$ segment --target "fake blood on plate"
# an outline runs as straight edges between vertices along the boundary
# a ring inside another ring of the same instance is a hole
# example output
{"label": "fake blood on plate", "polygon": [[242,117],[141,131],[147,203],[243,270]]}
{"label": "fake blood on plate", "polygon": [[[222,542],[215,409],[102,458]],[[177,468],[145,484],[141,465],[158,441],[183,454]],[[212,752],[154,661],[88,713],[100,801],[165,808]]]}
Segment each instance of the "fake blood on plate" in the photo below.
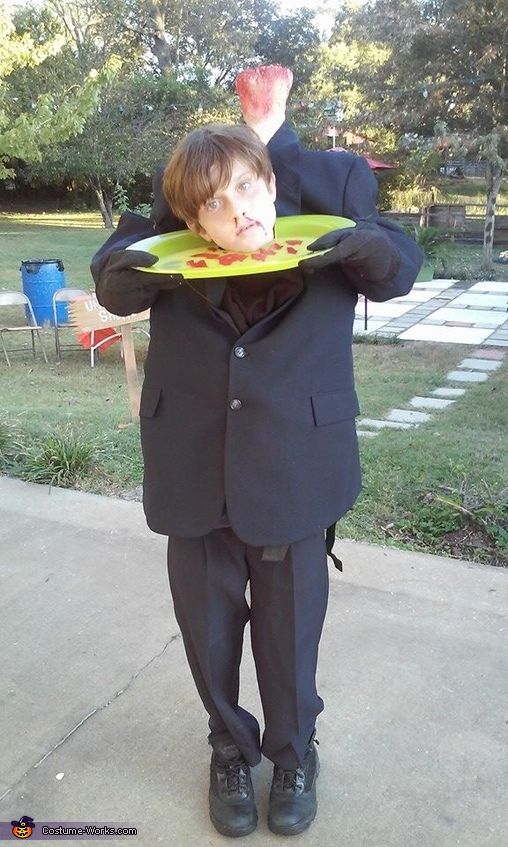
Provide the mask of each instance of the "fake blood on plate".
{"label": "fake blood on plate", "polygon": [[303,239],[286,239],[282,243],[274,242],[268,246],[251,253],[230,252],[225,252],[218,249],[211,248],[207,251],[196,252],[186,263],[190,268],[204,268],[213,267],[214,260],[220,265],[225,267],[250,259],[259,262],[264,262],[271,257],[276,256],[285,248],[287,254],[293,255],[299,253],[298,249],[303,243]]}
{"label": "fake blood on plate", "polygon": [[247,258],[247,254],[243,253],[230,253],[223,255],[218,258],[219,264],[228,266],[234,263],[243,261]]}

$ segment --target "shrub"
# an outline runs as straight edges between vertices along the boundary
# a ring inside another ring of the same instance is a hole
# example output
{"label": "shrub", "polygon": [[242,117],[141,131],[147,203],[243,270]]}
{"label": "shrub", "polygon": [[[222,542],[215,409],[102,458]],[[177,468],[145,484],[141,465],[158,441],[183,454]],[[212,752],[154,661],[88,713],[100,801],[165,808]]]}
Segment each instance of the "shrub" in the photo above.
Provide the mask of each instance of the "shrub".
{"label": "shrub", "polygon": [[409,236],[413,238],[423,251],[427,260],[435,261],[443,256],[443,244],[450,239],[448,231],[435,227],[424,227],[414,224],[405,224],[404,228]]}
{"label": "shrub", "polygon": [[68,487],[74,484],[77,479],[91,470],[96,456],[96,446],[91,442],[86,440],[79,434],[70,429],[60,432],[50,432],[39,442],[25,448],[20,458],[22,462],[21,477],[28,481]]}

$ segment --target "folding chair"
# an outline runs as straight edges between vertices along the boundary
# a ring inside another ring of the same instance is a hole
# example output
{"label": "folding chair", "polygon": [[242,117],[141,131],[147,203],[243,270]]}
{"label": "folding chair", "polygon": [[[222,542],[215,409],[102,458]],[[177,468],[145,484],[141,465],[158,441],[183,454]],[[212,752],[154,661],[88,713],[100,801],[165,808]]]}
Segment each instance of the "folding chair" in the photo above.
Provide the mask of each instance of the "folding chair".
{"label": "folding chair", "polygon": [[63,344],[60,339],[59,328],[68,328],[68,325],[59,323],[58,318],[58,303],[67,303],[80,298],[88,296],[88,292],[82,289],[62,287],[56,290],[53,294],[52,300],[53,316],[53,324],[55,336],[55,348],[57,361],[61,361],[61,352],[63,349],[70,350],[83,350],[82,346],[76,343]]}
{"label": "folding chair", "polygon": [[[42,351],[45,362],[49,364],[39,330],[43,328],[37,325],[32,305],[29,299],[25,294],[18,291],[10,290],[0,290],[0,306],[19,306],[23,307],[23,311],[24,325],[4,325],[4,322],[0,323],[0,339],[3,350],[8,366],[11,366],[8,354],[5,345],[3,337],[5,333],[14,332],[12,333],[31,332],[33,358],[35,358],[35,343],[34,334],[36,334]],[[26,350],[23,346],[18,348],[11,348],[10,352]]]}

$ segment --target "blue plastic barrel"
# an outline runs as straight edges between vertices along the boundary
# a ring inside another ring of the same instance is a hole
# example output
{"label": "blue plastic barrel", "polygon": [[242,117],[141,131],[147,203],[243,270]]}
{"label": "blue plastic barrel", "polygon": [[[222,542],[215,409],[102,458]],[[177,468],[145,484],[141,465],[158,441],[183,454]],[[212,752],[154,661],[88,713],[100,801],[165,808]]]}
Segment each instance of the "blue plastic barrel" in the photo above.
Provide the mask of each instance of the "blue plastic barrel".
{"label": "blue plastic barrel", "polygon": [[[55,291],[66,286],[66,279],[62,259],[32,259],[22,261],[20,267],[22,278],[23,291],[30,301],[33,309],[36,321],[40,325],[49,324],[54,325],[53,308],[53,295]],[[59,324],[68,323],[68,311],[66,303],[58,303],[57,308],[57,316]]]}

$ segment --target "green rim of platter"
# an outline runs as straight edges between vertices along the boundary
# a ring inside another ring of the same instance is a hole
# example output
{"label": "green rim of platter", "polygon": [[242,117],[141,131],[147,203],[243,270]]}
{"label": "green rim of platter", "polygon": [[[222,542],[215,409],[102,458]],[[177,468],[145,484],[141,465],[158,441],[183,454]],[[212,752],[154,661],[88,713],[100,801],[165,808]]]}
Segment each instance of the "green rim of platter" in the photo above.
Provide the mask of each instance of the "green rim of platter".
{"label": "green rim of platter", "polygon": [[275,226],[275,239],[259,250],[251,253],[237,253],[220,249],[188,230],[184,230],[147,238],[130,245],[127,249],[145,251],[157,257],[159,261],[151,267],[139,267],[140,271],[155,274],[177,274],[189,279],[209,278],[255,274],[286,270],[297,266],[301,260],[316,255],[320,255],[326,251],[307,251],[307,245],[330,231],[355,226],[355,222],[345,217],[325,215],[300,215],[277,218]]}

